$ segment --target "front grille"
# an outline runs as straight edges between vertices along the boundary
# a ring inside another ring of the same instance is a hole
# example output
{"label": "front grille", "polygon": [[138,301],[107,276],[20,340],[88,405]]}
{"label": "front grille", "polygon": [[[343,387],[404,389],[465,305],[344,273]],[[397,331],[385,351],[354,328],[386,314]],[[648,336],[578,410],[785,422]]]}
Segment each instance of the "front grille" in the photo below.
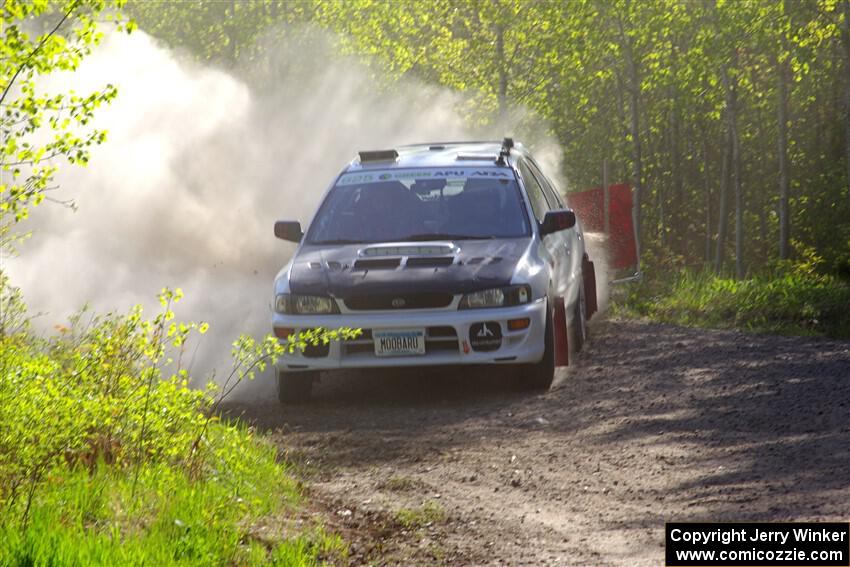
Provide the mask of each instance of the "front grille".
{"label": "front grille", "polygon": [[364,259],[356,260],[353,266],[353,270],[386,269],[395,269],[400,265],[401,259],[399,258],[382,258],[378,259]]}
{"label": "front grille", "polygon": [[[425,345],[425,357],[430,354],[450,352],[459,352],[458,338],[455,329],[449,326],[434,326],[426,328]],[[374,357],[374,343],[371,329],[364,329],[362,334],[356,339],[342,342],[342,347],[345,356],[370,356]]]}
{"label": "front grille", "polygon": [[412,257],[407,259],[406,266],[408,268],[431,268],[444,267],[452,265],[454,261],[454,257]]}
{"label": "front grille", "polygon": [[303,351],[303,356],[309,358],[320,358],[327,357],[329,353],[329,344],[317,344],[319,345],[308,344]]}
{"label": "front grille", "polygon": [[348,309],[360,311],[365,310],[395,310],[441,308],[447,307],[452,303],[453,295],[448,293],[419,293],[417,294],[391,294],[364,296],[355,297],[344,299],[344,303]]}

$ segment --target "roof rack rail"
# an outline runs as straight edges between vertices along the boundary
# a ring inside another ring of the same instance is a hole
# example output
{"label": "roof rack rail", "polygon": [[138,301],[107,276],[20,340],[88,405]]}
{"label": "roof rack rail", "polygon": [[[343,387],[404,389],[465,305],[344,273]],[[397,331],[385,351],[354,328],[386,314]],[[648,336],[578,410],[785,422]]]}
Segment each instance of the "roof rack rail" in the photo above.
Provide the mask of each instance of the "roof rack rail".
{"label": "roof rack rail", "polygon": [[426,142],[410,144],[406,144],[397,146],[403,148],[412,148],[426,146],[453,146],[462,145],[485,144],[499,144],[500,140],[465,140],[461,141],[440,141]]}
{"label": "roof rack rail", "polygon": [[361,163],[392,161],[398,160],[398,152],[394,149],[390,150],[362,151],[358,152],[359,158]]}

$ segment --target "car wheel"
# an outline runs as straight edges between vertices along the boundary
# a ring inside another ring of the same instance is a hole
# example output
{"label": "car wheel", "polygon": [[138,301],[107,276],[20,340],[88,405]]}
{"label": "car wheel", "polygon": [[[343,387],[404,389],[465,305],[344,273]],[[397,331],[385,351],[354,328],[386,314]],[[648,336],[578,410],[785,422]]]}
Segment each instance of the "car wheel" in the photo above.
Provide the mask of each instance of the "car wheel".
{"label": "car wheel", "polygon": [[574,306],[572,320],[570,327],[571,333],[570,344],[573,348],[575,352],[580,352],[587,338],[587,319],[586,308],[585,293],[583,279],[579,279],[582,283],[579,289],[579,294]]}
{"label": "car wheel", "polygon": [[318,372],[314,371],[300,372],[288,372],[278,371],[277,379],[278,389],[278,398],[280,403],[294,403],[306,401],[310,398],[313,383],[318,376]]}
{"label": "car wheel", "polygon": [[540,362],[524,366],[518,374],[518,384],[519,389],[529,391],[544,391],[550,388],[554,378],[555,370],[555,359],[554,328],[552,315],[551,311],[547,311],[544,339],[544,350],[543,357]]}

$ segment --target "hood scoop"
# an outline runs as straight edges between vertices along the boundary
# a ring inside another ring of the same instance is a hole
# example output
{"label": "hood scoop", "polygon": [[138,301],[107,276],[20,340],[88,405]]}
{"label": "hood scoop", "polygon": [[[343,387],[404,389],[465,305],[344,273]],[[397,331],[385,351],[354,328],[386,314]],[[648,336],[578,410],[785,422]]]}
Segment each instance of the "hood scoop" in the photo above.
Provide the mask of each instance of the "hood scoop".
{"label": "hood scoop", "polygon": [[372,258],[376,257],[397,256],[442,256],[453,253],[456,251],[454,246],[441,244],[405,245],[389,244],[383,245],[371,246],[360,251],[359,256]]}

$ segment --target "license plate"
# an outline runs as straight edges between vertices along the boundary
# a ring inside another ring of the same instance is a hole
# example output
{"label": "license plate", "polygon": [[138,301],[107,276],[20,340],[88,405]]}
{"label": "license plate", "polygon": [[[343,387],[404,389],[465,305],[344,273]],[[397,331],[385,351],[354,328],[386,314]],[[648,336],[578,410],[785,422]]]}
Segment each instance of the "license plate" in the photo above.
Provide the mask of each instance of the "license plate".
{"label": "license plate", "polygon": [[373,331],[373,336],[375,355],[379,357],[425,355],[425,329],[419,329],[401,329]]}

